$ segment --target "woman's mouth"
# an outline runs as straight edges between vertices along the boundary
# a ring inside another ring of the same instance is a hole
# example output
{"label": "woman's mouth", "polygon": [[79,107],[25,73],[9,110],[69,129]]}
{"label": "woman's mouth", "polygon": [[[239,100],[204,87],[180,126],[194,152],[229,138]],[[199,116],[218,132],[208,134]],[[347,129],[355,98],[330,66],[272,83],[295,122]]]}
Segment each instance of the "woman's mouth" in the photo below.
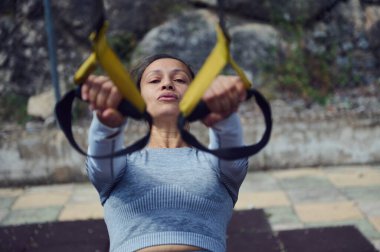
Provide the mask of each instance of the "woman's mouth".
{"label": "woman's mouth", "polygon": [[161,94],[158,98],[159,101],[176,101],[178,100],[178,96],[175,94],[171,93],[167,93],[165,94]]}

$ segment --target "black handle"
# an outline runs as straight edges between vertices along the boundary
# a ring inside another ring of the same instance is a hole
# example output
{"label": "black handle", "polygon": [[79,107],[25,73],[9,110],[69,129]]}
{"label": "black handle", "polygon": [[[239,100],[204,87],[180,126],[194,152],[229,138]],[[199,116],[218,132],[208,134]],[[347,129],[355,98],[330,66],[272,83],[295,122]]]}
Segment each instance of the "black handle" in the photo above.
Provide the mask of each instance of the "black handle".
{"label": "black handle", "polygon": [[[124,99],[122,99],[117,108],[118,111],[124,116],[132,117],[133,118],[137,120],[138,120],[145,118],[150,116],[146,113],[147,112],[141,113],[128,101]],[[81,94],[82,85],[78,85],[76,89],[75,90],[75,97],[83,101]]]}
{"label": "black handle", "polygon": [[[96,156],[90,155],[83,150],[81,148],[77,143],[74,138],[72,130],[72,108],[74,99],[77,98],[81,99],[81,85],[79,87],[70,91],[56,104],[55,109],[56,118],[59,124],[61,129],[65,135],[72,147],[82,154],[89,157],[98,158],[108,158],[125,155],[141,149],[145,147],[149,140],[150,134],[150,128],[146,135],[142,138],[126,148],[113,153],[110,153],[103,155]],[[132,117],[136,119],[140,119],[145,118],[148,122],[150,126],[152,122],[150,115],[146,111],[142,114],[137,111],[130,103],[123,99],[124,102],[119,105],[121,113]]]}
{"label": "black handle", "polygon": [[222,159],[228,160],[232,160],[247,157],[254,155],[264,148],[269,141],[272,129],[272,117],[270,105],[261,93],[254,89],[249,89],[251,90],[247,90],[247,100],[254,96],[257,103],[263,114],[266,126],[265,132],[259,142],[255,144],[247,146],[213,149],[209,149],[201,143],[190,133],[185,129],[186,122],[191,121],[187,118],[191,117],[192,120],[196,120],[208,114],[204,114],[208,110],[207,105],[205,109],[204,105],[199,105],[199,108],[194,110],[194,112],[188,117],[181,116],[178,118],[177,125],[180,131],[181,135],[185,142],[201,150],[212,154]]}
{"label": "black handle", "polygon": [[[211,112],[205,102],[201,100],[194,109],[190,115],[186,117],[186,121],[191,122],[193,122],[202,119],[208,115]],[[245,99],[246,101],[250,99],[254,94],[254,92],[250,90],[247,90]]]}

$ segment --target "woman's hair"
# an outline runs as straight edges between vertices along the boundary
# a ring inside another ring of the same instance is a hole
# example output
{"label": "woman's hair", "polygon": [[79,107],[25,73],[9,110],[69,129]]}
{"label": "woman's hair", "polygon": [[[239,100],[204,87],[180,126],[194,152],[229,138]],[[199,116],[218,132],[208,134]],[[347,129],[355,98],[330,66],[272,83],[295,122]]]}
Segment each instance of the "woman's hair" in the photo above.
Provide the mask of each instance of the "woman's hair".
{"label": "woman's hair", "polygon": [[183,63],[187,68],[190,74],[192,79],[193,79],[195,75],[190,65],[183,61],[183,60],[168,54],[154,54],[156,55],[152,55],[145,58],[139,63],[131,70],[131,74],[137,85],[140,90],[140,85],[142,76],[146,68],[152,63],[157,60],[166,58],[173,59],[177,60]]}

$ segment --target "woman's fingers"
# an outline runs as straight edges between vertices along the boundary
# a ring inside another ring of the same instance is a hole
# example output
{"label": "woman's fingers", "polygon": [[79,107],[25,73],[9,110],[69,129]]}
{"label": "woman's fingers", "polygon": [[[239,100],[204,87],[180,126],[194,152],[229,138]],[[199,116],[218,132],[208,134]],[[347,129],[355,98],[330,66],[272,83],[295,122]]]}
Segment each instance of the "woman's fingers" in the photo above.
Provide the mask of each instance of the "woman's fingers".
{"label": "woman's fingers", "polygon": [[218,76],[214,81],[204,95],[203,100],[207,105],[210,110],[214,115],[209,115],[207,119],[204,120],[204,123],[209,126],[209,125],[221,120],[225,118],[237,110],[241,102],[245,100],[246,93],[245,89],[244,84],[240,78],[236,76]]}
{"label": "woman's fingers", "polygon": [[115,127],[119,127],[123,124],[125,119],[121,114],[120,112],[113,108],[108,108],[104,110],[103,111],[99,110],[97,112],[98,119],[104,124],[108,126],[113,128]]}
{"label": "woman's fingers", "polygon": [[124,118],[118,110],[117,112],[117,108],[122,99],[122,95],[120,93],[117,88],[108,77],[104,76],[98,76],[90,75],[87,79],[82,85],[81,96],[82,94],[82,99],[88,102],[90,109],[96,111],[98,117],[101,122],[106,125],[112,127],[118,127],[124,122]]}
{"label": "woman's fingers", "polygon": [[116,86],[113,85],[110,90],[110,92],[108,96],[108,98],[106,102],[106,106],[110,108],[116,108],[118,107],[120,103],[123,98],[123,97],[119,91]]}

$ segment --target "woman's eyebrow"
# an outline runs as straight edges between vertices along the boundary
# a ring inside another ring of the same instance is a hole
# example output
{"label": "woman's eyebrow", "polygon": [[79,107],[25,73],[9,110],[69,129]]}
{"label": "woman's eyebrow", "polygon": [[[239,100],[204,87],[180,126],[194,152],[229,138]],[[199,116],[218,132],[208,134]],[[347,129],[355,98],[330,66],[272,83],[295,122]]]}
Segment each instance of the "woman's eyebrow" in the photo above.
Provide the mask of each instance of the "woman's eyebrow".
{"label": "woman's eyebrow", "polygon": [[175,74],[181,72],[181,73],[185,73],[187,77],[191,78],[190,77],[190,76],[188,72],[183,69],[174,69],[170,71],[172,72],[170,73]]}
{"label": "woman's eyebrow", "polygon": [[151,71],[150,71],[144,75],[146,76],[144,77],[148,77],[155,74],[160,74],[163,72],[160,70],[153,70]]}

